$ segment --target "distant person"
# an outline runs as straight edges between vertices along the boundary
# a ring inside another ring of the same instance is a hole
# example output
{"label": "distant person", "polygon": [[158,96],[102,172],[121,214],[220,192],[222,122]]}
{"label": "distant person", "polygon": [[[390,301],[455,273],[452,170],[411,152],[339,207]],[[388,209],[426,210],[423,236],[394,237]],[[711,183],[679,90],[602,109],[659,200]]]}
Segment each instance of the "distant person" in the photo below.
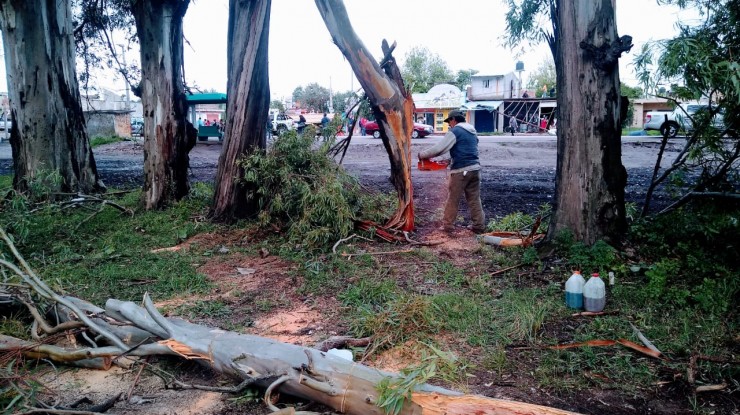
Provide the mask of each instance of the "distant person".
{"label": "distant person", "polygon": [[204,124],[203,120],[199,116],[197,123],[198,127],[202,127]]}
{"label": "distant person", "polygon": [[322,129],[327,128],[330,122],[330,119],[328,118],[327,113],[323,113],[323,116],[320,122],[321,122],[321,125]]}
{"label": "distant person", "polygon": [[478,155],[478,137],[475,128],[467,122],[463,113],[457,110],[452,110],[444,121],[449,124],[449,128],[443,139],[435,145],[422,151],[418,155],[419,160],[424,160],[441,155],[449,151],[452,160],[448,186],[449,191],[443,214],[443,230],[448,232],[454,230],[454,223],[458,213],[460,197],[464,194],[470,212],[472,223],[471,230],[478,235],[485,232],[485,218],[480,197],[480,172],[481,168]]}
{"label": "distant person", "polygon": [[306,125],[306,118],[301,114],[300,113],[299,118],[297,125],[297,133],[301,135]]}
{"label": "distant person", "polygon": [[545,116],[542,116],[539,123],[540,131],[542,133],[543,133],[547,130],[547,126],[548,122]]}
{"label": "distant person", "polygon": [[204,122],[204,126],[210,126],[210,120],[208,119],[207,118]]}
{"label": "distant person", "polygon": [[512,137],[514,135],[518,128],[518,123],[515,116],[512,115],[510,118],[509,125]]}
{"label": "distant person", "polygon": [[362,117],[359,122],[360,125],[361,135],[364,136],[366,135],[366,125],[368,121],[365,117]]}
{"label": "distant person", "polygon": [[528,91],[525,90],[522,96],[522,98],[529,98],[529,96]]}

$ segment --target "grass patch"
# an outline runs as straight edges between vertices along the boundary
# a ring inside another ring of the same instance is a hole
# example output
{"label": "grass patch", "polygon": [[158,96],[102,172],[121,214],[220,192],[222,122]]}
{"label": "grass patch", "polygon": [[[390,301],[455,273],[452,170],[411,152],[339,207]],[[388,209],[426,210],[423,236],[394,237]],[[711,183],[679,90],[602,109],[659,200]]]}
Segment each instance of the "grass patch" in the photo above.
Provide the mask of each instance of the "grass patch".
{"label": "grass patch", "polygon": [[120,137],[116,136],[97,136],[91,138],[90,141],[91,147],[93,148],[108,144],[124,141],[124,139]]}
{"label": "grass patch", "polygon": [[40,276],[60,290],[95,302],[114,297],[124,300],[139,300],[145,291],[152,292],[158,300],[207,290],[206,278],[196,272],[197,253],[150,253],[152,249],[172,246],[197,233],[211,230],[212,226],[191,220],[194,212],[204,212],[210,198],[197,190],[194,195],[162,211],[139,211],[139,192],[134,192],[115,199],[116,203],[131,209],[133,216],[112,208],[106,208],[91,217],[91,211],[84,209],[61,209],[57,204],[45,204],[39,210],[31,211],[32,206],[20,200],[20,196],[6,203],[12,205],[0,219],[0,223],[14,238],[19,250]]}

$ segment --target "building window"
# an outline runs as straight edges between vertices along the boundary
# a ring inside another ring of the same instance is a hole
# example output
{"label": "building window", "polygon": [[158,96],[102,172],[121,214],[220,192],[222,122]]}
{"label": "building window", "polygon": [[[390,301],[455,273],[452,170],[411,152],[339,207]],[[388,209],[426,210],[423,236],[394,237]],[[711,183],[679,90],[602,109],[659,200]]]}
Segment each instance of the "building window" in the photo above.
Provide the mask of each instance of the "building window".
{"label": "building window", "polygon": [[484,80],[483,83],[484,88],[489,88],[490,86],[490,80]]}

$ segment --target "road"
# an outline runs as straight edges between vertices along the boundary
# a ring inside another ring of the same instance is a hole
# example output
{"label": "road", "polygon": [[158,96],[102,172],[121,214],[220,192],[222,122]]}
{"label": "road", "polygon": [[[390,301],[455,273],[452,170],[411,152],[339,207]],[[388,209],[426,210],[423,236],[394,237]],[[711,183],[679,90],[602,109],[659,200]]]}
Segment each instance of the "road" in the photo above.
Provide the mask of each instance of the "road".
{"label": "road", "polygon": [[[535,213],[542,204],[553,202],[556,161],[556,138],[548,135],[500,135],[496,136],[481,136],[479,147],[481,163],[483,167],[482,182],[482,200],[487,217],[502,216],[515,211]],[[139,143],[123,142],[99,147],[94,150],[96,162],[103,181],[110,187],[134,187],[142,184],[143,146]],[[354,175],[367,187],[385,191],[393,191],[389,181],[390,169],[386,153],[381,140],[366,136],[353,138],[343,164],[349,173]],[[623,137],[622,160],[628,172],[627,202],[642,203],[660,144],[660,137]],[[441,140],[442,136],[432,136],[412,141],[412,176],[417,207],[434,211],[443,204],[445,196],[445,171],[419,171],[416,167],[416,155],[423,148]],[[199,142],[191,154],[191,179],[195,181],[212,182],[215,176],[216,166],[222,145],[216,141]],[[0,143],[0,174],[10,174],[12,170],[11,152],[7,140]],[[683,143],[683,139],[673,139],[668,146],[663,160],[673,160]],[[666,203],[663,195],[659,193],[656,197],[656,207]]]}

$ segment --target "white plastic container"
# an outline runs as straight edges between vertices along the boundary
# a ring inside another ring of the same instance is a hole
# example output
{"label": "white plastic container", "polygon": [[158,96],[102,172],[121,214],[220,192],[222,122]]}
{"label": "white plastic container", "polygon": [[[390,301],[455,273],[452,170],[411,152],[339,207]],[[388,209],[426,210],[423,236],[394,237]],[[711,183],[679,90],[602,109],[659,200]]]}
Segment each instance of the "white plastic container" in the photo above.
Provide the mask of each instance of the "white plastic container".
{"label": "white plastic container", "polygon": [[598,273],[594,273],[591,277],[585,284],[583,288],[583,301],[585,310],[591,312],[599,312],[604,310],[606,299],[605,285]]}
{"label": "white plastic container", "polygon": [[568,307],[576,309],[583,309],[583,291],[585,283],[585,280],[579,271],[574,271],[573,273],[566,282],[565,287],[565,302]]}

